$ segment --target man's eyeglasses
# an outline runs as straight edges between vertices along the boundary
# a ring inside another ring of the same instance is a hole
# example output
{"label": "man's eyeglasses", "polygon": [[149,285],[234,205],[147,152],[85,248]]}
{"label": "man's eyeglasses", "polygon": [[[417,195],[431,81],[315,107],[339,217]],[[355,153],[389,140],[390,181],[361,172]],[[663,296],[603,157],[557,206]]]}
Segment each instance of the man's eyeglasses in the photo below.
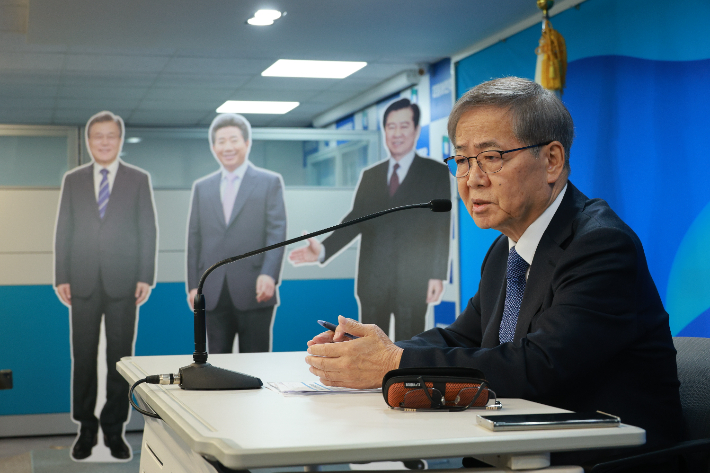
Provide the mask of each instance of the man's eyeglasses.
{"label": "man's eyeglasses", "polygon": [[479,167],[484,174],[491,174],[499,172],[502,168],[504,163],[503,155],[507,153],[549,145],[553,141],[548,142],[505,151],[493,150],[484,151],[473,157],[467,157],[459,155],[449,157],[444,160],[453,176],[457,178],[462,178],[467,176],[470,171],[470,160],[476,160]]}

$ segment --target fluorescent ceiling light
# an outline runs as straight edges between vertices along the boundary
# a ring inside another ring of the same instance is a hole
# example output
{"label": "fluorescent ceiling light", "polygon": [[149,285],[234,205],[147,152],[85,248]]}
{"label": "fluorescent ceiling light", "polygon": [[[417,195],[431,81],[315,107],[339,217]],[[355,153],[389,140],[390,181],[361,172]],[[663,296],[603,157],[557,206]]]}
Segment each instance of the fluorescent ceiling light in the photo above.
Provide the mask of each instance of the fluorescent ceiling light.
{"label": "fluorescent ceiling light", "polygon": [[282,15],[281,11],[273,10],[262,9],[257,11],[254,15],[254,18],[263,19],[274,20],[279,19]]}
{"label": "fluorescent ceiling light", "polygon": [[219,113],[234,113],[257,114],[285,114],[298,106],[300,102],[255,101],[237,101],[229,100],[215,110]]}
{"label": "fluorescent ceiling light", "polygon": [[346,77],[366,66],[367,62],[337,61],[296,60],[279,59],[271,66],[261,73],[262,76],[315,78],[326,78],[341,79]]}
{"label": "fluorescent ceiling light", "polygon": [[126,143],[135,144],[139,143],[143,140],[139,137],[130,137],[126,139]]}
{"label": "fluorescent ceiling light", "polygon": [[273,24],[274,22],[273,20],[266,18],[258,18],[254,17],[247,20],[247,23],[251,25],[258,26],[268,26]]}

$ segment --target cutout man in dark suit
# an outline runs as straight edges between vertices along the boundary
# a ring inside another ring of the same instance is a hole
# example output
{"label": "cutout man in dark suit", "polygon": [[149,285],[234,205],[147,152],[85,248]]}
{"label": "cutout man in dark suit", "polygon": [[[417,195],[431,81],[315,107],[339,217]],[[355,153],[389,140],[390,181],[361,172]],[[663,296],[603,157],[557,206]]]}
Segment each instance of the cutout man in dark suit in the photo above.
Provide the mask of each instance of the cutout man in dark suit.
{"label": "cutout man in dark suit", "polygon": [[[127,383],[114,367],[121,357],[133,355],[138,306],[147,300],[155,281],[157,234],[156,218],[150,176],[140,169],[125,164],[118,158],[124,138],[124,126],[121,118],[109,112],[102,112],[90,118],[86,127],[86,144],[94,162],[64,174],[55,233],[55,278],[56,292],[63,303],[70,307],[73,364],[72,413],[74,420],[82,426],[72,450],[73,459],[80,460],[89,457],[97,439],[99,423],[112,456],[125,461],[132,456],[123,438],[123,429],[128,417]],[[98,420],[94,415],[97,393],[97,352],[102,315],[105,323],[107,364],[106,401]]]}
{"label": "cutout man in dark suit", "polygon": [[[390,321],[390,314],[394,314],[396,340],[408,339],[424,330],[427,305],[439,302],[443,292],[443,280],[447,279],[450,233],[450,214],[411,210],[388,215],[359,224],[336,230],[322,242],[312,238],[308,246],[292,251],[289,257],[293,264],[327,262],[339,254],[357,237],[361,237],[360,242],[356,292],[360,305],[362,323],[375,324],[388,331]],[[433,199],[449,199],[451,195],[450,178],[445,166],[433,160],[416,155],[415,147],[419,132],[419,107],[405,98],[391,103],[384,112],[383,121],[385,139],[390,158],[363,171],[354,196],[352,210],[343,218],[343,222],[385,209],[409,204],[427,202]]]}
{"label": "cutout man in dark suit", "polygon": [[[209,138],[212,151],[221,166],[220,170],[194,182],[187,238],[187,276],[188,304],[192,307],[200,278],[205,270],[220,260],[283,241],[286,236],[286,217],[283,193],[283,181],[280,175],[254,166],[248,159],[251,143],[251,126],[243,116],[234,114],[222,114],[215,118],[209,130]],[[220,267],[210,274],[203,288],[205,298],[208,347],[210,353],[231,353],[235,337],[239,333],[239,352],[270,352],[272,323],[278,299],[277,285],[282,267],[284,248],[274,250]]]}

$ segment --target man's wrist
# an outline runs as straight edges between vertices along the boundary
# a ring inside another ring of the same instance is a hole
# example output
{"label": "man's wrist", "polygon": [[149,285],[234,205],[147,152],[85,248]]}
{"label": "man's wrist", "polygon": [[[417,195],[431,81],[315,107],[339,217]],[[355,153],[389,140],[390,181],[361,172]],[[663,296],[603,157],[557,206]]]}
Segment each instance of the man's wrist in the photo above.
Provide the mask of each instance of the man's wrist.
{"label": "man's wrist", "polygon": [[404,349],[395,345],[392,345],[391,350],[390,360],[386,365],[389,369],[386,371],[392,371],[390,370],[398,369],[401,361],[402,356]]}

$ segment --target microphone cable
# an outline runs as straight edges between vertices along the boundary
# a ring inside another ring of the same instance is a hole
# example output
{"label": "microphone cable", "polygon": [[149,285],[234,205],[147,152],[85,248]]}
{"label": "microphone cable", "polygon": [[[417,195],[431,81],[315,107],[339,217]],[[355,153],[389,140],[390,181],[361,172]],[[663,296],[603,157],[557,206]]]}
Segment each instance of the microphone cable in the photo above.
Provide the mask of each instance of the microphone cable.
{"label": "microphone cable", "polygon": [[153,418],[162,419],[155,411],[153,408],[143,401],[151,410],[152,412],[143,409],[136,404],[134,397],[134,391],[137,386],[143,383],[152,384],[159,384],[163,385],[180,384],[181,379],[180,374],[162,374],[158,375],[150,375],[134,383],[129,390],[128,396],[131,406],[143,415]]}

